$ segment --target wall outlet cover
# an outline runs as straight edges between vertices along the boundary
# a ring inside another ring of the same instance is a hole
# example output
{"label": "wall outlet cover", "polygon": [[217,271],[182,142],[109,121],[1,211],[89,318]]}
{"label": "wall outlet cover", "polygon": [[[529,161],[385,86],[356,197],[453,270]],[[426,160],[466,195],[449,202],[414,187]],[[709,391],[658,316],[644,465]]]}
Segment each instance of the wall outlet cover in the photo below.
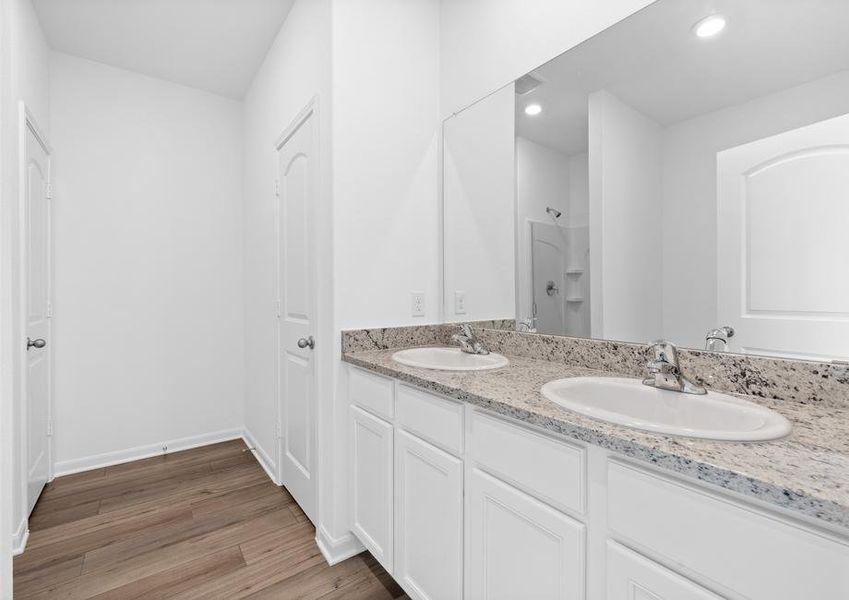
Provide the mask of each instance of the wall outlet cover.
{"label": "wall outlet cover", "polygon": [[411,294],[411,315],[414,317],[425,317],[425,292],[413,291]]}
{"label": "wall outlet cover", "polygon": [[457,290],[459,291],[455,291],[454,300],[454,310],[455,314],[466,314],[466,292]]}

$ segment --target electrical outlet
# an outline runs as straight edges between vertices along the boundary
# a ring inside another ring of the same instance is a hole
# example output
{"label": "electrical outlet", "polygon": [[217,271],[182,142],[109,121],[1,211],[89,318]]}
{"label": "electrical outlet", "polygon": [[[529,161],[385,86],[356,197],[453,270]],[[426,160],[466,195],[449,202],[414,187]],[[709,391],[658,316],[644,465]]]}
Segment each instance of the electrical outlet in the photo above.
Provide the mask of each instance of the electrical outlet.
{"label": "electrical outlet", "polygon": [[425,316],[425,293],[421,292],[413,291],[411,294],[411,313],[413,317],[421,317]]}
{"label": "electrical outlet", "polygon": [[459,291],[455,291],[454,306],[454,310],[455,314],[466,314],[466,292],[457,290]]}

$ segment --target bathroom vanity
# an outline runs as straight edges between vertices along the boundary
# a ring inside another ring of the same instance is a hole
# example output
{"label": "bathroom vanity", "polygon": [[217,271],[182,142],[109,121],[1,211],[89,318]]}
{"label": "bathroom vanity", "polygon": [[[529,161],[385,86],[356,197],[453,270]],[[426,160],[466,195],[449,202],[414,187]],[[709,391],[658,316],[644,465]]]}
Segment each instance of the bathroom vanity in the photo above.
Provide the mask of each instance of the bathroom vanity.
{"label": "bathroom vanity", "polygon": [[544,381],[602,373],[557,362],[507,354],[511,364],[498,370],[459,373],[410,367],[391,359],[396,349],[356,350],[349,344],[342,358],[348,363],[350,523],[353,533],[414,599],[517,599],[700,600],[725,598],[739,600],[849,599],[849,491],[844,480],[849,459],[849,411],[802,402],[756,401],[787,416],[795,428],[789,436],[772,442],[740,443],[668,437],[605,423],[562,409],[538,392]]}

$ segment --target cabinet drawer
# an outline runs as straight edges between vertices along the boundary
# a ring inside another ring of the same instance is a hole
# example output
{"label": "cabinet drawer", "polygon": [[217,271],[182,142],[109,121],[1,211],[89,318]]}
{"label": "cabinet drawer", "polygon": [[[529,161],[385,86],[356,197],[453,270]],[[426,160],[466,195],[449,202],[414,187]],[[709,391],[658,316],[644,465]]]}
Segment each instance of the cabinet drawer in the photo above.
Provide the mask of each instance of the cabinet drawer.
{"label": "cabinet drawer", "polygon": [[396,423],[403,428],[436,445],[456,455],[463,454],[463,404],[453,401],[400,384],[397,391],[396,410]]}
{"label": "cabinet drawer", "polygon": [[802,598],[833,599],[849,598],[849,547],[832,538],[698,488],[628,465],[612,461],[608,465],[608,525],[613,535],[647,551],[675,568],[695,574],[722,593],[730,592],[750,600],[798,600]]}
{"label": "cabinet drawer", "polygon": [[607,600],[633,600],[637,599],[668,600],[722,600],[720,597],[665,568],[613,542],[607,542],[607,571],[606,575],[607,587]]}
{"label": "cabinet drawer", "polygon": [[375,414],[391,420],[394,415],[393,401],[394,391],[394,385],[392,380],[381,376],[372,374],[356,368],[349,368],[348,383],[348,390],[350,402],[366,409]]}
{"label": "cabinet drawer", "polygon": [[585,497],[585,449],[530,430],[499,418],[475,411],[472,415],[470,434],[470,455],[472,459],[492,473],[560,509],[580,514],[584,513]]}

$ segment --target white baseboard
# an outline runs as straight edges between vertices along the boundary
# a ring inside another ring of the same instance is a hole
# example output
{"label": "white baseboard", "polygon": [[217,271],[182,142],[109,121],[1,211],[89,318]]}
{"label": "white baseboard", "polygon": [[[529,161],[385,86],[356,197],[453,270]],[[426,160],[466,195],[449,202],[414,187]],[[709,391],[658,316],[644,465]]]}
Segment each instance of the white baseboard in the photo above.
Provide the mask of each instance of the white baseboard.
{"label": "white baseboard", "polygon": [[316,538],[315,540],[327,563],[331,566],[336,564],[363,552],[365,548],[359,540],[350,532],[343,536],[338,538],[331,537],[323,527],[319,526],[316,530]]}
{"label": "white baseboard", "polygon": [[272,459],[267,453],[257,442],[249,430],[245,428],[242,435],[244,441],[251,450],[259,463],[266,472],[269,477],[276,485],[280,486],[281,484],[277,477],[276,461]]}
{"label": "white baseboard", "polygon": [[22,554],[26,546],[30,533],[27,520],[25,517],[21,522],[13,535],[12,546],[12,555],[15,556]]}
{"label": "white baseboard", "polygon": [[68,461],[57,462],[54,468],[54,472],[56,477],[134,461],[161,455],[163,445],[167,446],[169,453],[236,439],[243,438],[243,431],[239,429],[232,429],[173,440],[165,441],[159,443],[131,448]]}

